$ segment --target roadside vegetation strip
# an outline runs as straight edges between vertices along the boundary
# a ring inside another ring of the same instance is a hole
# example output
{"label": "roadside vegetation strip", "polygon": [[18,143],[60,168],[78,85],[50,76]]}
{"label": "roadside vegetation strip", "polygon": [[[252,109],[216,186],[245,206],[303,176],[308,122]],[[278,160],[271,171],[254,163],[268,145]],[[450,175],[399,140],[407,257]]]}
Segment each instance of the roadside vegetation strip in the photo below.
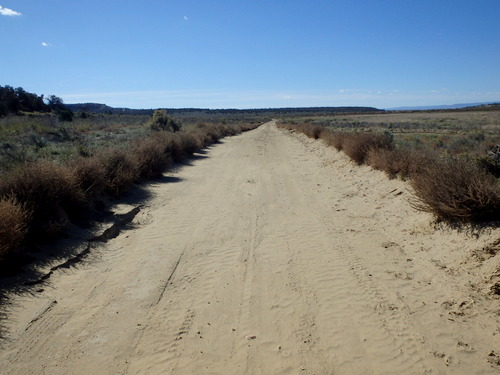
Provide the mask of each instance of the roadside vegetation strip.
{"label": "roadside vegetation strip", "polygon": [[397,147],[390,133],[360,132],[350,132],[334,131],[321,126],[306,123],[296,125],[280,124],[279,127],[303,133],[312,139],[322,139],[328,145],[342,151],[359,165],[365,164],[385,172],[389,178],[401,178],[408,179],[414,193],[413,208],[433,214],[437,220],[459,225],[473,224],[498,223],[500,219],[500,185],[498,172],[499,162],[493,154],[480,157],[458,157],[439,154],[433,150],[405,148]]}
{"label": "roadside vegetation strip", "polygon": [[29,245],[44,241],[57,239],[62,235],[69,224],[87,222],[92,219],[92,213],[96,213],[104,197],[118,198],[131,188],[134,184],[160,177],[175,162],[180,161],[224,137],[234,135],[256,128],[257,124],[248,125],[202,124],[175,133],[167,131],[152,131],[149,135],[118,145],[108,147],[87,157],[80,156],[64,162],[42,159],[26,163],[21,163],[1,176],[0,185],[0,261],[19,255]]}

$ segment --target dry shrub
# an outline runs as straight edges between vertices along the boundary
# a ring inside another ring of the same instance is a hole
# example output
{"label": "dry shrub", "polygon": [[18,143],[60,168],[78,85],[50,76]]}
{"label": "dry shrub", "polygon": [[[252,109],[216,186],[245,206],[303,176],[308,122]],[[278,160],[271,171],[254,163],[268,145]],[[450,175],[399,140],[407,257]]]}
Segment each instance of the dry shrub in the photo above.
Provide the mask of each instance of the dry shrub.
{"label": "dry shrub", "polygon": [[336,132],[329,130],[324,130],[321,134],[321,138],[326,144],[335,148],[339,151],[341,151],[343,147],[344,141],[348,133],[342,132]]}
{"label": "dry shrub", "polygon": [[205,145],[209,145],[209,144],[217,142],[218,140],[221,136],[221,132],[214,126],[204,123],[199,123],[197,126],[198,129],[201,130],[205,137]]}
{"label": "dry shrub", "polygon": [[103,152],[98,157],[104,169],[106,185],[105,188],[105,192],[112,196],[116,197],[119,196],[131,188],[131,187],[139,178],[140,174],[137,161],[132,154],[123,149],[110,149]]}
{"label": "dry shrub", "polygon": [[404,179],[412,176],[418,173],[427,165],[433,162],[438,157],[436,156],[422,151],[409,149],[379,149],[373,148],[368,151],[365,162],[373,168],[375,169],[384,171],[390,179],[398,176]]}
{"label": "dry shrub", "polygon": [[410,149],[395,149],[393,155],[392,165],[397,174],[404,178],[408,177],[411,178],[415,175],[421,173],[426,167],[434,162],[439,157],[436,153],[429,151]]}
{"label": "dry shrub", "polygon": [[260,124],[252,123],[247,123],[245,124],[241,124],[239,125],[241,133],[242,132],[244,132],[252,130],[257,128],[261,125]]}
{"label": "dry shrub", "polygon": [[412,204],[419,210],[432,213],[440,219],[453,222],[482,222],[491,220],[495,221],[500,219],[500,186],[495,178],[481,169],[473,163],[462,160],[449,159],[440,161],[436,160],[422,168],[420,172],[413,175],[410,182],[418,199]]}
{"label": "dry shrub", "polygon": [[359,165],[364,163],[370,149],[385,149],[389,150],[393,148],[392,138],[384,134],[360,133],[345,133],[343,138],[342,150],[354,161]]}
{"label": "dry shrub", "polygon": [[165,154],[170,156],[171,160],[178,162],[182,161],[186,156],[191,154],[199,150],[204,147],[204,142],[203,137],[200,137],[192,133],[198,133],[196,132],[181,132],[183,131],[174,134],[166,133],[162,133],[161,145]]}
{"label": "dry shrub", "polygon": [[230,126],[228,125],[223,125],[225,124],[221,125],[224,133],[224,136],[233,136],[241,133],[243,128],[242,126],[238,124]]}
{"label": "dry shrub", "polygon": [[163,137],[149,137],[138,142],[135,146],[133,153],[140,177],[144,179],[151,179],[160,177],[165,170],[172,164],[172,156],[166,149],[165,139]]}
{"label": "dry shrub", "polygon": [[14,254],[18,251],[21,244],[25,237],[27,230],[30,216],[28,210],[13,197],[5,197],[0,199],[0,260],[5,259]]}
{"label": "dry shrub", "polygon": [[381,170],[385,172],[390,179],[395,178],[400,171],[395,164],[396,154],[399,152],[395,150],[379,149],[370,149],[367,154],[366,159],[366,164],[377,170]]}
{"label": "dry shrub", "polygon": [[204,132],[199,130],[195,130],[188,133],[179,133],[176,138],[172,139],[172,140],[168,147],[169,150],[173,156],[175,161],[179,162],[189,155],[191,155],[205,147],[205,136]]}
{"label": "dry shrub", "polygon": [[307,137],[315,139],[319,139],[324,129],[323,127],[307,123],[302,123],[304,124],[297,125],[293,128],[297,131],[304,133]]}
{"label": "dry shrub", "polygon": [[39,236],[41,238],[50,238],[58,236],[67,225],[71,217],[76,217],[84,206],[85,196],[72,169],[67,166],[59,165],[47,160],[40,160],[23,166],[9,174],[0,185],[0,196],[9,196],[13,198],[31,212],[31,219],[29,229],[29,235]]}
{"label": "dry shrub", "polygon": [[84,157],[73,160],[70,164],[70,166],[73,170],[77,181],[85,195],[86,200],[90,201],[99,196],[103,193],[106,187],[106,172],[102,160],[98,157],[82,158]]}

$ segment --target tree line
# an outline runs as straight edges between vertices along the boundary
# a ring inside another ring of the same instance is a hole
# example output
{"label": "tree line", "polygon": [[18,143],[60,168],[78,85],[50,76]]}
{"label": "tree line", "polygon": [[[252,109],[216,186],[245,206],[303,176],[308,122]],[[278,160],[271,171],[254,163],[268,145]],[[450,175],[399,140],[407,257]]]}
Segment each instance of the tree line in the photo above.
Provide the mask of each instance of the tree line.
{"label": "tree line", "polygon": [[73,112],[64,104],[62,99],[54,95],[45,98],[43,94],[39,95],[25,91],[22,87],[15,88],[7,85],[5,86],[0,86],[0,118],[12,114],[19,114],[22,112],[54,112],[63,120],[71,120],[73,117]]}

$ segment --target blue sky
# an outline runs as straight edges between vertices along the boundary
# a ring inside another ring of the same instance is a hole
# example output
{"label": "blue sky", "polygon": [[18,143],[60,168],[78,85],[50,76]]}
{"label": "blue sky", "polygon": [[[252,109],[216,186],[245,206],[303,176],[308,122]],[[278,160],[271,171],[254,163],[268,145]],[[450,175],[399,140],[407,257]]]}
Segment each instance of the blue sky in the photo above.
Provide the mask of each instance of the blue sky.
{"label": "blue sky", "polygon": [[117,107],[144,108],[176,108],[187,107],[210,108],[252,108],[356,105],[383,108],[477,102],[500,101],[500,0],[328,0],[305,1],[301,0],[151,0],[144,2],[122,0],[80,1],[56,0],[42,2],[31,0],[0,0],[0,85],[9,85],[40,94],[54,94],[63,98],[66,103],[97,102]]}

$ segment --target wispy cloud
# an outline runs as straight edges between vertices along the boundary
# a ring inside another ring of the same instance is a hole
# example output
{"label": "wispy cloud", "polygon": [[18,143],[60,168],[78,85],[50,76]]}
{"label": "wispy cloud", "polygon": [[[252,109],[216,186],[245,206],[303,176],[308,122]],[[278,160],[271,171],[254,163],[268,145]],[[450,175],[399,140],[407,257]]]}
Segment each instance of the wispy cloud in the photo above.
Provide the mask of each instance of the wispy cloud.
{"label": "wispy cloud", "polygon": [[183,17],[185,21],[188,21],[190,19],[186,16]]}
{"label": "wispy cloud", "polygon": [[0,6],[0,15],[7,16],[19,16],[22,14],[19,12],[17,12],[11,9]]}
{"label": "wispy cloud", "polygon": [[46,42],[42,42],[41,45],[44,47],[48,47],[49,45],[50,44]]}

